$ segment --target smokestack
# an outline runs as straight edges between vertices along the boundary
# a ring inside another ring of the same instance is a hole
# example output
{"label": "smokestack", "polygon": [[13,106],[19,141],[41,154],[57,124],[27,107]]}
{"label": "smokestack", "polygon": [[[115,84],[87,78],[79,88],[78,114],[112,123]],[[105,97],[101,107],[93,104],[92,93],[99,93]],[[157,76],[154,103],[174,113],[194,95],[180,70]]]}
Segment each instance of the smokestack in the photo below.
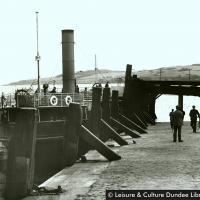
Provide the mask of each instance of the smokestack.
{"label": "smokestack", "polygon": [[75,91],[75,81],[74,62],[74,31],[72,30],[62,30],[62,57],[63,81],[63,92],[66,93],[74,93]]}

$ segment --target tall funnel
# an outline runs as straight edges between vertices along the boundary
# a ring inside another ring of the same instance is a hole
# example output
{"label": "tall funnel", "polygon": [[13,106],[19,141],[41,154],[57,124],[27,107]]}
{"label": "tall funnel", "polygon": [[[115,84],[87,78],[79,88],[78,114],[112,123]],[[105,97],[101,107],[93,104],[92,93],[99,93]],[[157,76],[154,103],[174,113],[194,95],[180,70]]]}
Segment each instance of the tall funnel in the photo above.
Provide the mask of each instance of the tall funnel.
{"label": "tall funnel", "polygon": [[74,93],[75,91],[75,81],[74,62],[74,31],[72,30],[62,30],[62,62],[63,68],[62,66],[63,72],[63,92],[66,93]]}

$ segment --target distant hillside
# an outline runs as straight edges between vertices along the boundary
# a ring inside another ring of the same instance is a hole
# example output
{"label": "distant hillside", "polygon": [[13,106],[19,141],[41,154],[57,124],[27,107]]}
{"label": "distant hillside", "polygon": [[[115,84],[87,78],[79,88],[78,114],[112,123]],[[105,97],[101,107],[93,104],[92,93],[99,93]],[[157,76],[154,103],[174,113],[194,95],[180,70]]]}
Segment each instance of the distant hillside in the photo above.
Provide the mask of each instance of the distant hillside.
{"label": "distant hillside", "polygon": [[[161,80],[174,80],[200,80],[200,64],[192,64],[194,65],[179,66],[167,67],[163,67],[156,69],[149,70],[133,71],[133,75],[134,74],[138,75],[139,78],[146,80]],[[122,82],[124,82],[125,75],[125,71],[110,70],[106,70],[102,69],[103,70],[98,70],[95,74],[95,71],[93,70],[82,71],[76,72],[75,76],[78,84],[87,84],[94,83],[98,80],[99,82],[106,83],[107,80],[111,83]],[[57,76],[49,78],[42,78],[41,80],[41,84],[47,83],[55,81],[56,84],[61,84],[62,82],[62,75],[57,75]],[[30,85],[33,83],[37,83],[37,79],[30,79],[28,80],[23,80],[16,82],[11,83],[8,85]]]}
{"label": "distant hillside", "polygon": [[[125,72],[123,71],[104,70],[102,68],[102,70],[98,70],[95,72],[94,70],[80,71],[75,73],[76,80],[78,84],[87,84],[94,83],[98,80],[99,82],[106,83],[108,80],[110,83],[117,82],[123,82],[124,80]],[[62,75],[58,75],[54,77],[42,78],[41,79],[41,84],[47,83],[55,81],[56,84],[61,84],[62,82]],[[34,83],[35,83],[36,85],[37,81],[36,79],[30,79],[28,80],[22,80],[15,82],[10,83],[7,85],[30,85]]]}
{"label": "distant hillside", "polygon": [[195,81],[200,80],[200,64],[194,64],[192,65],[181,66],[167,67],[163,67],[158,69],[148,70],[144,70],[135,72],[135,74],[137,74],[139,78],[141,78],[145,80],[160,80],[161,77],[161,80],[193,80]]}

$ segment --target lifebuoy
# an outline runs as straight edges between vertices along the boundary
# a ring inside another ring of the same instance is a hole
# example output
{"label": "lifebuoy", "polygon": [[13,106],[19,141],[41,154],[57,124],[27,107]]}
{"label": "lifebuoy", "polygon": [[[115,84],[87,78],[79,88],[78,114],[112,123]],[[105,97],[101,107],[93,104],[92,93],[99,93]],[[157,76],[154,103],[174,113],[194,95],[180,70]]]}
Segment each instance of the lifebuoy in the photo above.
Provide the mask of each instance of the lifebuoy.
{"label": "lifebuoy", "polygon": [[57,97],[53,95],[52,97],[51,95],[50,101],[51,105],[56,106],[58,102],[58,98]]}
{"label": "lifebuoy", "polygon": [[72,100],[71,96],[67,95],[65,99],[65,102],[68,107],[69,105],[72,101]]}

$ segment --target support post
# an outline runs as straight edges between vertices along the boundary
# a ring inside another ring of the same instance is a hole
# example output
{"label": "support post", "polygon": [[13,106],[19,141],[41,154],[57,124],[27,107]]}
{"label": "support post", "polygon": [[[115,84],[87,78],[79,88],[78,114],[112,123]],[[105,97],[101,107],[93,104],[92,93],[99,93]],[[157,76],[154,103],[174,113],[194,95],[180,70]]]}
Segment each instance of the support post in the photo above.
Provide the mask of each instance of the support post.
{"label": "support post", "polygon": [[[102,119],[106,122],[108,123],[110,120],[111,111],[110,110],[110,88],[105,88],[103,89],[102,104]],[[110,137],[110,136],[106,130],[105,132],[105,128],[106,127],[102,126],[102,121],[101,124],[101,134],[100,139],[103,141],[107,141]]]}
{"label": "support post", "polygon": [[152,117],[153,117],[154,121],[157,119],[156,112],[155,114],[155,109],[156,97],[152,95],[151,102],[150,100],[149,107],[149,112]]}
{"label": "support post", "polygon": [[127,81],[131,79],[132,71],[132,65],[128,64],[127,64],[126,68],[125,81]]}
{"label": "support post", "polygon": [[6,189],[5,193],[6,199],[20,199],[25,196],[26,196],[28,192],[32,189],[34,176],[34,163],[36,136],[37,129],[36,116],[37,114],[36,109],[30,108],[19,108],[17,111],[16,125],[14,134],[11,137],[8,148],[8,158],[6,178]]}
{"label": "support post", "polygon": [[111,111],[111,116],[114,118],[118,118],[119,108],[118,95],[118,91],[117,90],[113,90],[112,92],[112,96]]}
{"label": "support post", "polygon": [[100,120],[102,115],[101,102],[101,98],[102,88],[98,87],[93,87],[92,92],[92,106],[89,118],[89,130],[95,134],[99,139],[100,137],[101,132],[100,129]]}
{"label": "support post", "polygon": [[82,123],[82,109],[79,103],[70,103],[69,106],[69,112],[70,114],[69,123],[65,124],[67,125],[65,134],[64,149],[64,166],[69,166],[75,163],[78,157],[78,149],[79,133],[80,127]]}
{"label": "support post", "polygon": [[111,112],[110,109],[110,88],[104,88],[103,90],[102,105],[102,119],[106,120],[104,121],[109,121],[110,119]]}
{"label": "support post", "polygon": [[181,94],[179,95],[178,96],[178,104],[182,111],[183,109],[183,95]]}

